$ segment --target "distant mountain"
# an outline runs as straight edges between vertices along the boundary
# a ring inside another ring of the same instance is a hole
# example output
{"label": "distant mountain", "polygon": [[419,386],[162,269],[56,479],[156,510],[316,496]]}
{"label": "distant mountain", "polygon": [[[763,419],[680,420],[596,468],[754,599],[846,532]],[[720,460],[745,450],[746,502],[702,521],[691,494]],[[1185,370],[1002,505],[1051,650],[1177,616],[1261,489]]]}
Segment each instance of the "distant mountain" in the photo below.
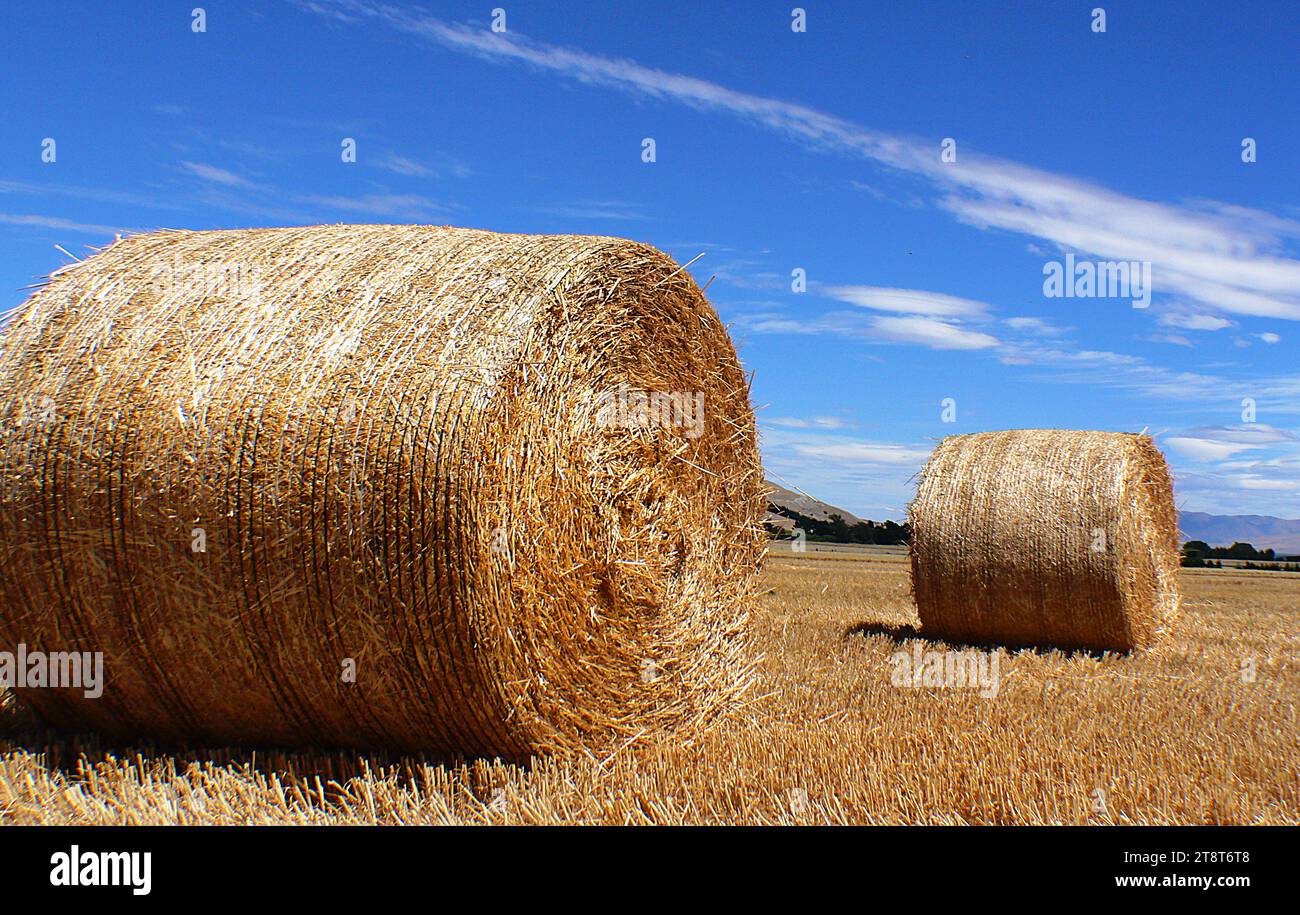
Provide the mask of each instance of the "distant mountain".
{"label": "distant mountain", "polygon": [[765,484],[769,490],[768,501],[779,508],[791,511],[816,520],[828,521],[833,514],[839,514],[850,526],[862,520],[847,510],[839,508],[811,497],[785,488],[767,479]]}
{"label": "distant mountain", "polygon": [[1200,540],[1211,546],[1230,546],[1235,542],[1249,543],[1259,550],[1271,548],[1277,553],[1287,555],[1300,554],[1300,520],[1289,520],[1269,516],[1247,515],[1222,516],[1199,512],[1180,512],[1181,540]]}

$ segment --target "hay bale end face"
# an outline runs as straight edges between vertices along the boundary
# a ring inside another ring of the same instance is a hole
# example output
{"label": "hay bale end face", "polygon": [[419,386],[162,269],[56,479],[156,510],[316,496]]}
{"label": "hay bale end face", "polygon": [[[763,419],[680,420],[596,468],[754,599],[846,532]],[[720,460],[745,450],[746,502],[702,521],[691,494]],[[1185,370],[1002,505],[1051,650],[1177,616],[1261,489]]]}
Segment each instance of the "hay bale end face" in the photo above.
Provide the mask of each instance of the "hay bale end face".
{"label": "hay bale end face", "polygon": [[688,273],[653,247],[608,237],[511,235],[425,226],[324,226],[211,232],[167,231],[130,237],[52,276],[5,332],[0,364],[0,642],[32,649],[104,652],[104,696],[87,700],[78,689],[27,689],[21,697],[54,726],[171,741],[353,747],[514,758],[556,749],[608,747],[664,728],[686,734],[722,713],[750,680],[741,632],[762,550],[763,487],[747,381],[725,329]]}
{"label": "hay bale end face", "polygon": [[924,635],[964,642],[1126,651],[1150,645],[1177,613],[1179,548],[1171,478],[1163,456],[1149,437],[1126,434],[1054,430],[1014,430],[947,437],[938,445],[924,469],[910,510],[913,588]]}

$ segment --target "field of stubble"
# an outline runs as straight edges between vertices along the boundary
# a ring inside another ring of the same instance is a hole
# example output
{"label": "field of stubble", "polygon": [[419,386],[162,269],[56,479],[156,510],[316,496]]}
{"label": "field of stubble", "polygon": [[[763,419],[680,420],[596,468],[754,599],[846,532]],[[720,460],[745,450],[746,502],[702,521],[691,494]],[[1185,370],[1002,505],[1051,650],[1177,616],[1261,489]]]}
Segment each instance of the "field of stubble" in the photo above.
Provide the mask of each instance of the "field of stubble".
{"label": "field of stubble", "polygon": [[[1024,651],[1000,655],[998,695],[987,699],[966,688],[899,688],[891,684],[892,655],[915,647],[906,562],[898,555],[837,551],[770,555],[761,606],[750,624],[756,649],[764,655],[759,683],[746,709],[693,746],[645,740],[602,759],[546,760],[529,768],[481,762],[461,766],[430,760],[232,750],[178,754],[143,748],[108,748],[43,736],[11,705],[0,718],[0,823],[12,824],[526,823],[530,824],[1063,823],[1300,823],[1300,575],[1264,572],[1184,571],[1184,614],[1161,647],[1130,657]],[[925,652],[963,648],[922,640]]]}

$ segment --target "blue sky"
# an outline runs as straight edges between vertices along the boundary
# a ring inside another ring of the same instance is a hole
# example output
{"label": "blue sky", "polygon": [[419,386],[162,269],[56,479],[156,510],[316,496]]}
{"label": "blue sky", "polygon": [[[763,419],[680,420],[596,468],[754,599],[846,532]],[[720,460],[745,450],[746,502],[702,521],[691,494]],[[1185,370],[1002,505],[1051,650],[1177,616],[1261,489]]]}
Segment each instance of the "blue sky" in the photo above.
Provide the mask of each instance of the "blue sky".
{"label": "blue sky", "polygon": [[[1245,3],[1105,3],[1105,32],[1093,31],[1096,2],[805,2],[806,32],[792,31],[792,3],[448,2],[423,6],[355,0],[203,3],[206,32],[192,30],[194,2],[4,5],[7,72],[0,94],[0,286],[13,308],[31,283],[76,255],[122,231],[361,222],[451,223],[506,231],[606,233],[650,242],[692,265],[754,374],[765,461],[773,478],[870,518],[902,517],[915,474],[935,441],[949,434],[1023,426],[1154,432],[1174,467],[1180,508],[1300,517],[1300,67],[1300,3]],[[1150,264],[1148,307],[1128,297],[1047,297],[1043,269],[1071,254],[1077,262]],[[342,139],[356,140],[356,163],[342,162]],[[505,32],[492,32],[493,7],[505,8]],[[1255,140],[1256,162],[1243,162],[1243,139]],[[654,138],[655,162],[643,162],[644,139]]]}

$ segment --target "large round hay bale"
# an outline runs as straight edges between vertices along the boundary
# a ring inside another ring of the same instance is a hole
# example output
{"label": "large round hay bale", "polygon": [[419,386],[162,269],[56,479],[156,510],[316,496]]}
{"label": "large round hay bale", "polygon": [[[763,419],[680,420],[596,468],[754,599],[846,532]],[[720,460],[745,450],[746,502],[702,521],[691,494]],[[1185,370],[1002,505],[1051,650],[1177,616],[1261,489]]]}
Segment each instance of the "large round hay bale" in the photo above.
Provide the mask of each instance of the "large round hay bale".
{"label": "large round hay bale", "polygon": [[939,444],[925,466],[911,507],[913,588],[924,635],[962,642],[1125,651],[1150,645],[1179,607],[1177,518],[1170,475],[1163,457],[1149,436],[1064,430],[1014,430],[947,437]]}
{"label": "large round hay bale", "polygon": [[663,728],[686,734],[723,712],[751,678],[741,633],[762,548],[763,487],[747,381],[725,329],[690,276],[656,248],[611,237],[509,235],[426,226],[327,226],[211,232],[165,231],[131,237],[53,275],[4,334],[0,368],[0,640],[30,649],[103,651],[107,688],[97,700],[76,689],[26,689],[20,696],[53,725],[171,741],[360,747],[516,758],[548,749],[613,746]]}

